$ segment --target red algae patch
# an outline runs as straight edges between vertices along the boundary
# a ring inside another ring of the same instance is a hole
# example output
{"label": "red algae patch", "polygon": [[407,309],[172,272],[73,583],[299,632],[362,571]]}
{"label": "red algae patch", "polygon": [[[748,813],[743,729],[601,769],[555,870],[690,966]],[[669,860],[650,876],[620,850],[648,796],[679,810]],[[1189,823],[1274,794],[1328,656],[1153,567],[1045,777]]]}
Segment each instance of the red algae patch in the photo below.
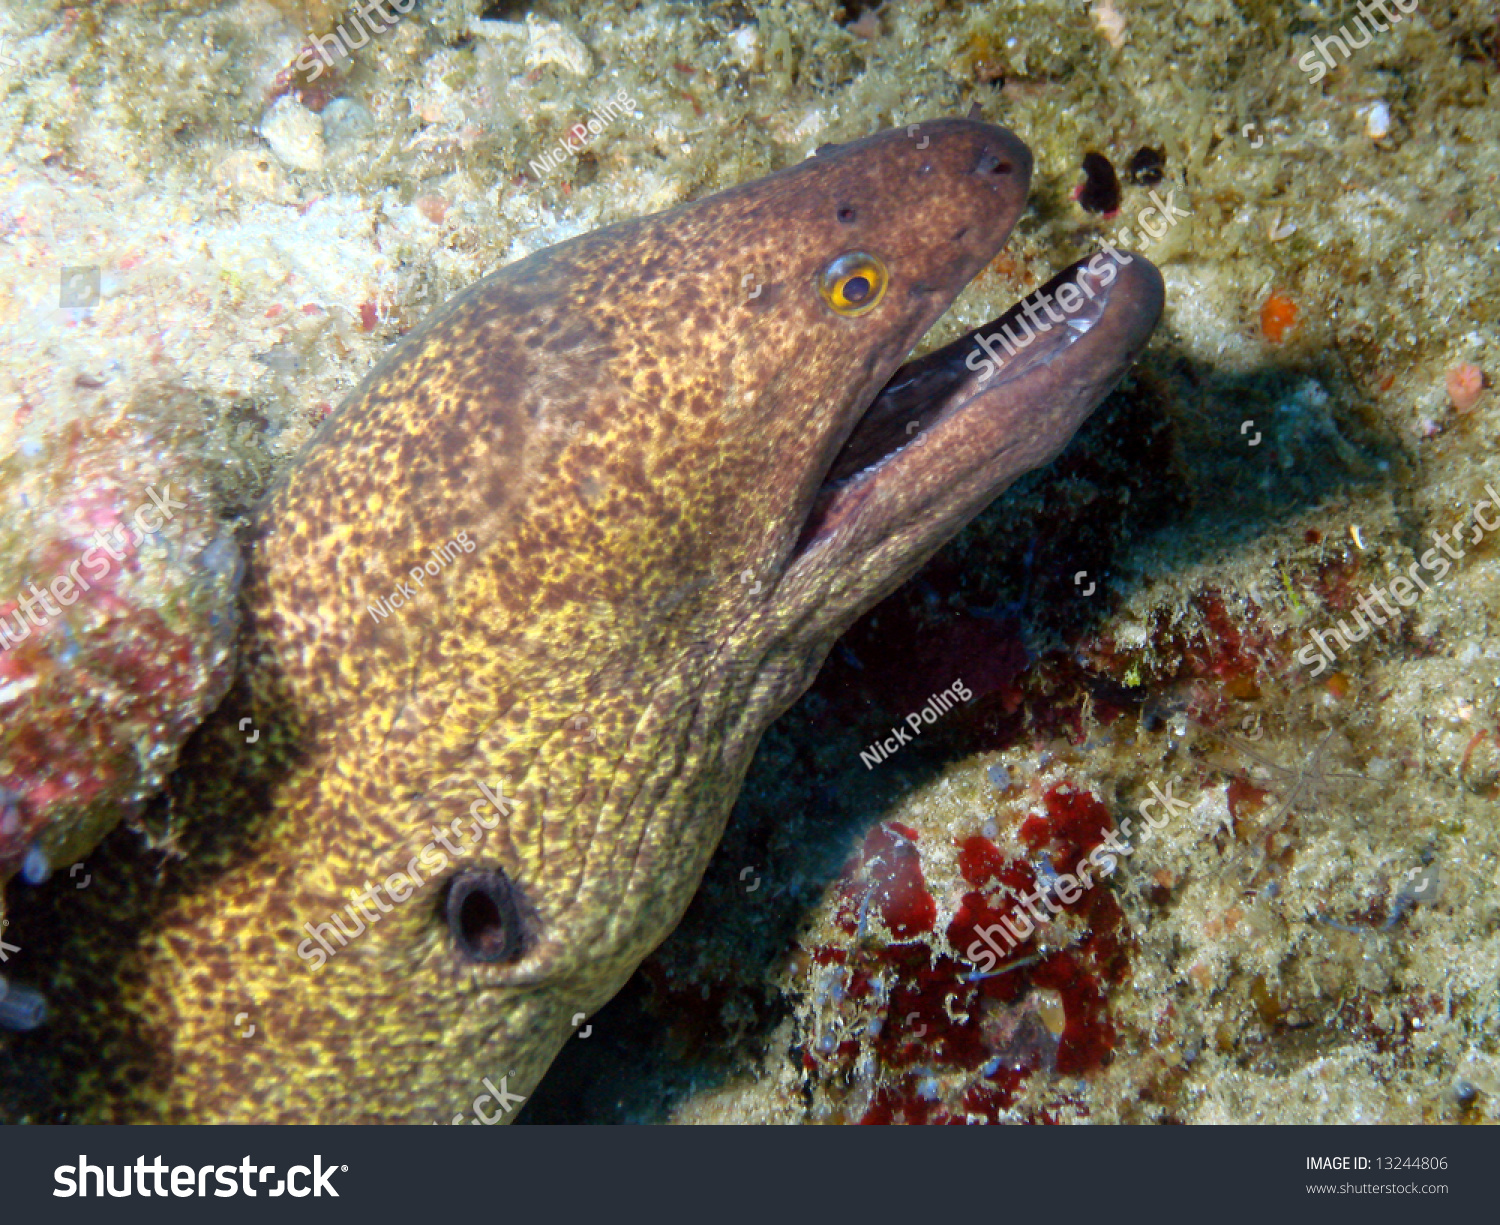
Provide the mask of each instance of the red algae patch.
{"label": "red algae patch", "polygon": [[932,931],[937,915],[937,905],[927,890],[916,845],[917,832],[897,822],[876,827],[867,835],[859,859],[856,879],[846,879],[838,922],[852,935],[864,927],[872,907],[891,935],[904,939]]}
{"label": "red algae patch", "polygon": [[[937,936],[938,903],[927,890],[917,832],[892,821],[873,829],[840,874],[836,926],[843,938],[810,949],[806,964],[811,982],[801,1065],[844,1121],[874,1123],[1052,1122],[1088,1111],[1060,1077],[1087,1076],[1109,1063],[1117,1040],[1108,993],[1129,975],[1129,931],[1111,891],[1101,883],[1066,902],[1050,892],[1053,879],[1073,868],[1104,842],[1114,825],[1102,800],[1087,791],[1061,782],[1042,795],[1042,810],[1026,819],[1017,835],[1026,853],[1014,855],[977,831],[956,839],[956,862],[967,889]],[[1002,966],[984,973],[975,964],[987,930],[999,924],[1025,935]],[[1047,895],[1050,921],[1032,922],[1025,904]]]}

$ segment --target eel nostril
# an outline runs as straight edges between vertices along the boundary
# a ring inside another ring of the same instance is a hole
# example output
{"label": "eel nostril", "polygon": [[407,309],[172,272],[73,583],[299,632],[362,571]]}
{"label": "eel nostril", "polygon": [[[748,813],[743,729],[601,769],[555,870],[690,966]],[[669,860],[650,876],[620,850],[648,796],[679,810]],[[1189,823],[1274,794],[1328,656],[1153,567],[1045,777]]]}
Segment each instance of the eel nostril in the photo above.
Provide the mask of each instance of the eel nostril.
{"label": "eel nostril", "polygon": [[498,869],[485,870],[471,869],[459,873],[450,882],[445,908],[447,924],[458,949],[471,960],[484,963],[513,960],[521,950],[520,918],[511,884],[505,873]]}
{"label": "eel nostril", "polygon": [[975,167],[975,172],[982,175],[994,175],[998,176],[1011,174],[1014,164],[989,151],[981,153]]}

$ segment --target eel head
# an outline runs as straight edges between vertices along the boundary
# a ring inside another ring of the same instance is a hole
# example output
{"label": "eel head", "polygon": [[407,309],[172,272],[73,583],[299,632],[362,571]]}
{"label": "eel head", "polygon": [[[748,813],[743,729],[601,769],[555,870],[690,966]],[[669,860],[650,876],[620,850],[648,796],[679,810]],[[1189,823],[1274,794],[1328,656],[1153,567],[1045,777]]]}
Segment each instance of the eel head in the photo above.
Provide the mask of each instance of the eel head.
{"label": "eel head", "polygon": [[[144,1018],[175,1079],[155,1113],[170,1118],[433,1121],[466,1110],[508,1120],[580,1019],[608,999],[677,922],[699,883],[763,729],[809,684],[836,637],[1016,478],[1055,455],[1142,349],[1161,312],[1161,278],[1143,258],[1114,254],[1072,267],[1048,287],[1074,307],[1006,316],[1006,340],[971,336],[903,367],[914,346],[996,254],[1025,207],[1032,157],[1017,136],[993,125],[959,120],[924,123],[826,150],[790,169],[667,212],[583,235],[495,272],[436,311],[374,369],[271,492],[257,518],[248,568],[244,672],[227,714],[206,734],[184,804],[211,807],[226,753],[245,761],[243,718],[267,730],[254,759],[255,817],[228,818],[232,845],[156,914],[125,1010]],[[216,995],[227,981],[261,1030],[259,1040],[227,1044]],[[505,1098],[478,1106],[485,1079]]]}

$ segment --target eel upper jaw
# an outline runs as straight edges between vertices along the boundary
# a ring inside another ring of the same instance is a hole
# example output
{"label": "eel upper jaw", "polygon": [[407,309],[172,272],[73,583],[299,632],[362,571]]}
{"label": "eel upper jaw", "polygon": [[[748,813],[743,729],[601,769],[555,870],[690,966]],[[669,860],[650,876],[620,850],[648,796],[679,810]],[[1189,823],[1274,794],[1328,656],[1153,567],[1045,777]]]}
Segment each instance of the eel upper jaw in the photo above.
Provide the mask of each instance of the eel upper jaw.
{"label": "eel upper jaw", "polygon": [[[946,540],[1016,478],[1052,460],[1140,354],[1160,318],[1165,296],[1160,272],[1141,256],[1120,253],[1075,263],[996,320],[899,369],[871,404],[835,459],[814,503],[779,588],[784,602],[815,607],[846,622],[900,584]],[[1022,322],[1023,308],[1066,284],[1076,285],[1085,301],[1057,324],[1036,305],[1032,315],[1048,326],[1032,329]],[[1018,345],[1009,354],[1001,340],[1002,326]]]}

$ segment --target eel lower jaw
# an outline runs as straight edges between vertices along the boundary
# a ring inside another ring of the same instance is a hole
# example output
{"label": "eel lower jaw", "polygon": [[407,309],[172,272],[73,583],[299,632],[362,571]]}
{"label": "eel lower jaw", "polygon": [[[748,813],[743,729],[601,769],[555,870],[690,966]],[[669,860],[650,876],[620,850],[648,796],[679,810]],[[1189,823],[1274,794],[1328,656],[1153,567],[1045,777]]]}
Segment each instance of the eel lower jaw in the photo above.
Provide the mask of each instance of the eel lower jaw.
{"label": "eel lower jaw", "polygon": [[859,574],[879,555],[876,571],[892,575],[881,591],[893,589],[955,531],[1019,476],[1050,461],[1127,371],[1146,344],[1159,319],[1165,296],[1160,272],[1141,256],[1112,251],[1073,264],[997,319],[897,371],[868,408],[836,458],[817,496],[782,581],[800,589],[811,574]]}

